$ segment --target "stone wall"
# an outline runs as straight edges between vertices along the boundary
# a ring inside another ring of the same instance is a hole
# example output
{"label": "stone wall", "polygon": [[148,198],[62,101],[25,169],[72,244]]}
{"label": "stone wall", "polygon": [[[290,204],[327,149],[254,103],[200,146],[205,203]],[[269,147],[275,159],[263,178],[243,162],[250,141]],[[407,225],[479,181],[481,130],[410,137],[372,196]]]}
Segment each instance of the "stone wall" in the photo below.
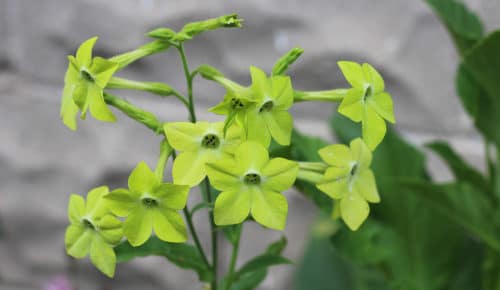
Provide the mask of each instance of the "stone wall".
{"label": "stone wall", "polygon": [[[455,94],[453,82],[457,58],[449,37],[439,21],[421,0],[316,0],[304,1],[292,0],[212,1],[190,0],[0,0],[0,227],[0,289],[39,289],[39,285],[54,275],[68,273],[79,285],[79,289],[200,289],[193,274],[180,270],[156,258],[143,259],[118,267],[117,279],[112,283],[83,261],[73,262],[64,255],[63,234],[66,223],[66,206],[69,192],[83,193],[103,183],[113,187],[124,184],[130,170],[140,159],[154,165],[159,139],[118,113],[119,124],[104,124],[91,120],[81,123],[78,132],[70,132],[59,120],[59,106],[63,77],[67,64],[66,55],[72,54],[82,41],[93,35],[100,36],[95,53],[104,56],[110,56],[133,48],[147,41],[143,33],[160,26],[167,26],[177,29],[187,22],[237,11],[245,20],[244,29],[210,32],[188,43],[186,47],[192,68],[201,63],[212,64],[236,81],[249,83],[248,68],[251,63],[268,70],[280,55],[293,46],[303,47],[306,52],[291,71],[295,87],[302,89],[328,89],[346,85],[336,66],[336,61],[343,59],[370,62],[381,71],[394,98],[399,131],[417,144],[436,139],[447,139],[469,160],[482,167],[482,149],[480,140]],[[184,85],[179,60],[173,50],[164,55],[154,56],[135,64],[121,75],[139,80],[164,81],[182,90]],[[289,192],[290,214],[286,233],[290,242],[285,254],[292,258],[299,258],[316,210],[309,201],[295,192]],[[299,104],[293,109],[299,128],[332,139],[326,123],[333,109],[333,104]],[[187,117],[175,100],[159,100],[153,96],[125,94],[127,98],[159,115],[163,121],[181,120]],[[244,259],[263,249],[267,243],[279,237],[280,233],[267,231],[254,225],[246,227],[242,246]],[[469,0],[469,4],[485,19],[488,30],[500,26],[500,2],[493,0]],[[195,92],[202,109],[212,105],[221,99],[222,89],[201,79],[196,84]],[[289,289],[293,266],[274,268],[261,289]],[[429,161],[438,180],[449,178],[442,164],[431,155]],[[200,215],[196,222],[201,225],[207,221]],[[202,112],[200,119],[214,117]],[[206,241],[208,231],[201,233]]]}

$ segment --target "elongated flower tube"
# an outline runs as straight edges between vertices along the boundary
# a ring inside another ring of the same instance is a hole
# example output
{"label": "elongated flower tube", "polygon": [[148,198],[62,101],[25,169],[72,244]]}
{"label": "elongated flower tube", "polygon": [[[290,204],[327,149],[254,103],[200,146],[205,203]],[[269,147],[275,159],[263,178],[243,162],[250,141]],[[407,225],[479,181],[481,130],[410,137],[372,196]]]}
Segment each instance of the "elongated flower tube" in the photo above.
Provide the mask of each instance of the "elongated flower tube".
{"label": "elongated flower tube", "polygon": [[144,162],[140,162],[132,172],[128,180],[128,189],[121,188],[114,190],[104,197],[110,201],[110,210],[118,216],[126,217],[123,228],[125,236],[132,246],[139,246],[146,242],[151,235],[153,230],[157,237],[163,241],[179,243],[186,241],[187,237],[186,227],[183,218],[177,211],[185,207],[188,197],[189,187],[184,185],[180,185],[169,183],[162,183],[159,179]]}
{"label": "elongated flower tube", "polygon": [[98,269],[109,277],[113,277],[115,272],[116,256],[113,247],[119,243],[123,236],[122,229],[122,222],[109,212],[102,197],[109,192],[107,186],[104,186],[93,189],[88,193],[86,202],[81,195],[71,194],[68,209],[68,216],[71,224],[66,228],[65,243],[67,254],[76,258],[83,258],[90,253],[90,257],[91,261]]}
{"label": "elongated flower tube", "polygon": [[172,172],[174,183],[194,186],[198,184],[205,178],[206,174],[205,164],[209,162],[214,162],[220,159],[232,156],[240,141],[240,129],[234,126],[230,128],[225,136],[223,133],[224,122],[218,122],[214,123],[204,122],[191,123],[187,122],[174,122],[165,124],[164,128],[167,139],[172,147],[181,152],[174,161]]}
{"label": "elongated flower tube", "polygon": [[361,65],[355,62],[341,61],[338,64],[347,81],[351,84],[352,88],[348,90],[343,100],[338,109],[339,112],[354,121],[362,123],[362,129],[363,139],[370,149],[374,150],[384,137],[386,132],[386,124],[384,119],[391,123],[395,123],[392,98],[389,93],[385,92],[384,80],[378,72],[369,64],[365,63]]}
{"label": "elongated flower tube", "polygon": [[68,56],[69,63],[65,78],[65,84],[62,98],[60,114],[63,123],[69,128],[73,130],[77,130],[76,118],[79,110],[81,110],[81,118],[85,120],[87,110],[90,110],[92,116],[98,120],[108,122],[114,122],[116,119],[113,113],[107,106],[104,100],[103,91],[112,76],[118,68],[118,64],[100,57],[92,57],[92,49],[98,37],[93,37],[82,44],[77,51],[76,56]]}
{"label": "elongated flower tube", "polygon": [[241,223],[250,215],[261,225],[274,229],[281,230],[285,229],[288,206],[286,198],[280,193],[292,187],[297,175],[298,167],[296,162],[281,158],[269,159],[268,151],[261,143],[253,141],[246,141],[236,149],[234,158],[229,157],[221,159],[216,162],[207,164],[207,172],[209,179],[214,187],[222,191],[215,201],[214,216],[216,225],[228,225]]}
{"label": "elongated flower tube", "polygon": [[337,144],[328,146],[319,150],[319,155],[329,166],[326,171],[323,178],[317,185],[318,188],[332,198],[340,201],[340,215],[351,230],[357,230],[369,215],[369,202],[377,204],[380,200],[374,176],[370,168],[372,157],[372,153],[362,139],[358,138],[350,142],[350,147],[345,145]]}

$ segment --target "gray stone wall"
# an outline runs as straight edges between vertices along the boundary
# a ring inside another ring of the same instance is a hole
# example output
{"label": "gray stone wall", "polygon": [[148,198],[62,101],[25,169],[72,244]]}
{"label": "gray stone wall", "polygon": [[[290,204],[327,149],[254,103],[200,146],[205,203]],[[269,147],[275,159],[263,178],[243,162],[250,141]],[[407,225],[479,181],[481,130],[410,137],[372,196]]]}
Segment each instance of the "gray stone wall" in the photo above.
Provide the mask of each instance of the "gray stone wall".
{"label": "gray stone wall", "polygon": [[[480,140],[455,94],[453,82],[457,56],[443,26],[421,0],[314,0],[306,1],[290,0],[212,1],[190,0],[0,0],[0,289],[36,289],[53,275],[68,274],[78,283],[79,289],[200,289],[193,274],[176,268],[157,258],[142,259],[118,267],[116,280],[112,282],[104,278],[85,261],[73,262],[64,255],[63,234],[66,223],[66,206],[69,192],[86,193],[88,189],[104,183],[112,187],[124,184],[130,170],[141,159],[154,165],[159,138],[118,113],[119,124],[103,124],[90,119],[80,124],[78,132],[70,132],[59,120],[59,103],[68,54],[72,54],[82,41],[93,35],[101,36],[95,49],[98,55],[109,56],[131,49],[145,42],[144,33],[159,26],[168,26],[177,29],[187,22],[237,11],[245,20],[243,29],[207,33],[188,43],[186,48],[192,68],[201,63],[213,64],[236,81],[249,83],[248,68],[251,63],[268,70],[280,55],[293,46],[304,47],[305,53],[291,71],[295,88],[320,90],[346,86],[335,64],[341,59],[370,62],[381,71],[387,81],[386,87],[393,96],[399,131],[417,145],[433,139],[447,139],[469,160],[482,167],[482,149]],[[121,74],[133,79],[166,82],[182,90],[184,86],[179,60],[174,51],[140,61]],[[316,211],[309,201],[295,192],[289,192],[290,212],[286,233],[290,242],[285,254],[292,258],[299,258]],[[326,123],[334,105],[316,104],[298,104],[293,110],[298,127],[332,140]],[[147,95],[134,95],[127,93],[125,97],[137,104],[154,112],[165,121],[181,120],[187,117],[175,99],[163,100]],[[281,235],[250,224],[244,231],[242,259],[246,259],[265,248],[266,244]],[[201,109],[200,119],[215,119],[202,110],[221,99],[222,89],[203,80],[196,82],[195,92]],[[489,30],[500,26],[500,3],[496,0],[469,0],[469,4],[483,17]],[[293,266],[274,268],[261,289],[290,289]],[[449,178],[442,164],[430,155],[429,162],[438,180]],[[196,221],[201,227],[207,221],[200,215]],[[202,238],[208,238],[205,226]],[[227,252],[226,245],[221,245],[221,251]],[[198,194],[192,193],[192,203]]]}

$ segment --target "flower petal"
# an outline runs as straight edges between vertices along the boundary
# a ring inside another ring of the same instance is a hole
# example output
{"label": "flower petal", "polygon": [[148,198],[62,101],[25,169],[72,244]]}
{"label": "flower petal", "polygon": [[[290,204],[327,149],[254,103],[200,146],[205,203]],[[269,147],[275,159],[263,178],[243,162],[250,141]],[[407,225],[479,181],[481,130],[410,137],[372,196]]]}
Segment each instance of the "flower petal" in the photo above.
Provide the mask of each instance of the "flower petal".
{"label": "flower petal", "polygon": [[251,110],[246,113],[246,122],[245,128],[246,132],[246,136],[243,136],[248,140],[253,141],[257,141],[267,147],[270,145],[271,140],[271,136],[264,119],[258,111]]}
{"label": "flower petal", "polygon": [[99,219],[98,223],[99,232],[106,242],[112,245],[115,245],[119,243],[123,236],[123,225],[121,220],[110,214],[108,214]]}
{"label": "flower petal", "polygon": [[370,85],[374,87],[373,88],[375,93],[382,92],[384,91],[384,81],[381,75],[377,72],[373,66],[367,63],[363,63],[362,67],[364,74],[365,78]]}
{"label": "flower petal", "polygon": [[[293,119],[291,115],[288,111],[274,111],[267,113],[261,113],[265,121],[271,135],[275,139],[277,143],[281,145],[285,145],[285,146],[290,144],[293,126]],[[263,130],[262,128],[259,130]]]}
{"label": "flower petal", "polygon": [[258,68],[254,66],[250,66],[250,71],[252,82],[251,88],[255,97],[255,98],[259,100],[262,99],[271,92],[270,87],[270,83],[267,77],[265,72]]}
{"label": "flower petal", "polygon": [[103,197],[108,200],[109,208],[112,213],[118,216],[124,217],[128,215],[132,210],[140,204],[138,202],[140,197],[139,193],[135,192],[130,192],[128,189],[119,188],[110,192]]}
{"label": "flower petal", "polygon": [[355,191],[352,191],[349,195],[345,196],[340,202],[340,209],[342,218],[349,228],[354,231],[358,229],[368,216],[370,211],[368,203]]}
{"label": "flower petal", "polygon": [[71,256],[77,258],[82,258],[84,257],[89,253],[90,245],[94,232],[85,228],[82,224],[78,225],[74,224],[69,226],[66,230],[65,237],[65,245],[67,253]]}
{"label": "flower petal", "polygon": [[69,128],[74,131],[77,129],[77,124],[76,120],[78,113],[79,107],[74,103],[73,98],[73,92],[76,86],[73,84],[66,84],[64,87],[62,99],[61,101],[60,116],[64,124]]}
{"label": "flower petal", "polygon": [[245,190],[239,191],[225,191],[219,194],[215,202],[214,211],[214,218],[215,224],[220,226],[227,225],[238,224],[243,222],[248,216],[250,212],[251,204],[250,192]]}
{"label": "flower petal", "polygon": [[273,76],[271,79],[271,95],[275,101],[274,100],[274,104],[277,109],[284,110],[288,110],[293,104],[294,99],[293,90],[290,77],[288,76]]}
{"label": "flower petal", "polygon": [[382,117],[388,121],[394,124],[395,123],[395,119],[393,109],[393,104],[391,96],[387,93],[385,92],[381,92],[383,93],[376,94],[372,96],[367,99],[367,103]]}
{"label": "flower petal", "polygon": [[350,169],[347,167],[341,168],[333,167],[329,167],[325,173],[324,179],[317,184],[317,188],[321,190],[321,191],[325,193],[333,199],[339,199],[344,197],[348,192],[349,179]]}
{"label": "flower petal", "polygon": [[240,145],[237,149],[235,153],[235,157],[237,165],[241,170],[245,172],[249,170],[260,171],[269,160],[269,154],[267,150],[261,143],[253,141],[246,141]]}
{"label": "flower petal", "polygon": [[365,112],[363,117],[362,126],[362,131],[363,139],[368,147],[373,151],[383,139],[385,135],[386,131],[386,124],[382,117],[381,117],[369,106],[365,107]]}
{"label": "flower petal", "polygon": [[148,210],[142,207],[139,207],[129,215],[125,221],[123,230],[124,234],[130,243],[134,247],[141,245],[148,240],[151,235],[153,226],[153,210]]}
{"label": "flower petal", "polygon": [[355,122],[360,122],[363,117],[363,113],[364,105],[362,101],[363,97],[363,91],[357,88],[348,89],[347,92],[339,107],[338,106],[338,111],[343,115],[349,118]]}
{"label": "flower petal", "polygon": [[76,59],[80,67],[87,67],[87,68],[91,65],[92,57],[92,51],[95,44],[98,38],[99,37],[92,37],[81,44],[76,53]]}
{"label": "flower petal", "polygon": [[163,183],[154,189],[153,196],[158,197],[160,200],[161,205],[166,207],[170,209],[177,210],[183,209],[186,205],[189,191],[189,186],[185,185],[181,185],[169,183]]}
{"label": "flower petal", "polygon": [[94,118],[100,121],[109,122],[115,122],[116,118],[111,110],[107,105],[104,100],[103,95],[103,90],[97,86],[92,84],[88,86],[88,93],[87,97],[90,110],[91,113]]}
{"label": "flower petal", "polygon": [[173,210],[165,209],[158,209],[154,211],[154,219],[153,225],[155,234],[162,240],[168,242],[181,243],[187,241],[187,233],[185,224],[183,219],[181,215]]}
{"label": "flower petal", "polygon": [[212,185],[217,189],[223,191],[233,190],[238,187],[241,183],[240,177],[242,173],[239,172],[239,167],[233,158],[225,158],[213,163],[206,163],[206,171]]}
{"label": "flower petal", "polygon": [[320,149],[318,152],[323,161],[330,165],[337,167],[349,167],[351,162],[355,160],[352,154],[350,149],[346,145],[340,144],[334,144]]}
{"label": "flower petal", "polygon": [[361,138],[357,138],[353,140],[352,140],[350,144],[351,151],[353,156],[353,158],[357,163],[358,169],[361,170],[369,169],[372,159],[372,153],[370,149],[368,148],[366,143]]}
{"label": "flower petal", "polygon": [[116,256],[114,251],[112,247],[105,242],[99,235],[95,235],[92,242],[90,250],[90,257],[91,261],[100,271],[106,275],[111,278],[114,276],[116,263]]}
{"label": "flower petal", "polygon": [[128,184],[130,191],[134,191],[134,192],[143,194],[146,193],[152,194],[154,188],[156,188],[160,183],[155,175],[144,161],[141,161],[134,169],[131,173],[128,180]]}
{"label": "flower petal", "polygon": [[107,186],[101,186],[96,188],[95,188],[88,192],[87,197],[86,209],[86,213],[92,213],[93,217],[98,217],[105,213],[107,211],[105,207],[103,202],[102,197],[109,192],[109,190]]}
{"label": "flower petal", "polygon": [[354,185],[362,197],[369,202],[376,203],[380,202],[380,197],[377,188],[375,178],[371,170],[364,170],[360,171]]}
{"label": "flower petal", "polygon": [[209,153],[193,152],[188,151],[182,153],[178,155],[173,164],[172,172],[173,178],[174,183],[182,185],[194,186],[198,184],[203,180],[206,175],[206,170],[205,166]]}
{"label": "flower petal", "polygon": [[273,158],[264,166],[261,172],[265,179],[263,186],[264,189],[268,189],[272,191],[280,192],[289,189],[294,183],[298,173],[298,165],[296,162],[292,161],[282,158]]}
{"label": "flower petal", "polygon": [[340,61],[337,63],[344,76],[351,86],[355,88],[363,88],[365,83],[367,82],[365,78],[363,70],[360,64],[356,63],[357,62],[345,61]]}
{"label": "flower petal", "polygon": [[74,224],[78,224],[80,223],[82,218],[85,214],[85,202],[82,196],[74,194],[71,194],[69,201],[68,210],[68,217],[71,223]]}
{"label": "flower petal", "polygon": [[201,145],[201,140],[207,129],[209,125],[208,122],[198,122],[195,124],[187,122],[172,122],[164,125],[164,130],[168,140],[171,146],[177,150],[184,151],[191,151],[198,150]]}
{"label": "flower petal", "polygon": [[111,78],[118,68],[118,63],[112,62],[103,58],[99,57],[95,57],[92,62],[90,69],[94,78],[95,84],[101,88],[104,89]]}
{"label": "flower petal", "polygon": [[288,209],[288,204],[286,198],[281,194],[276,192],[270,191],[266,191],[256,190],[252,192],[252,204],[251,213],[253,218],[260,224],[267,227],[278,230],[284,230],[286,225],[286,221]]}

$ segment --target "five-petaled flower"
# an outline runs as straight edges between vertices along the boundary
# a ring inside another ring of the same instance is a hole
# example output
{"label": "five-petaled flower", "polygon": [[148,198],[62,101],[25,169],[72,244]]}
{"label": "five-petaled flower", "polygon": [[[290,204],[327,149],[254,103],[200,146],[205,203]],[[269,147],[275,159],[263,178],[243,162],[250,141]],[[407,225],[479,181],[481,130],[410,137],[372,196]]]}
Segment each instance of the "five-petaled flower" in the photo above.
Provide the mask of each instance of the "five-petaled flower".
{"label": "five-petaled flower", "polygon": [[68,55],[69,63],[65,78],[65,84],[62,98],[60,114],[64,124],[72,130],[77,130],[76,118],[80,109],[81,111],[81,118],[85,119],[88,108],[95,119],[102,121],[115,122],[115,116],[105,103],[103,95],[103,91],[112,76],[118,68],[118,64],[99,57],[92,57],[92,49],[98,37],[93,37],[84,42],[79,48],[76,53],[76,57]]}
{"label": "five-petaled flower", "polygon": [[269,146],[272,137],[276,142],[282,145],[289,145],[293,126],[293,119],[288,110],[293,104],[293,90],[289,76],[273,76],[268,78],[264,71],[252,66],[250,70],[252,81],[252,85],[248,88],[244,88],[229,82],[222,77],[213,78],[227,88],[228,92],[223,101],[210,110],[215,113],[228,115],[227,120],[236,119],[239,125],[243,127],[245,134],[242,136],[247,140],[255,140],[260,142],[265,146]]}
{"label": "five-petaled flower", "polygon": [[119,243],[123,236],[122,229],[122,222],[109,212],[107,208],[106,203],[102,198],[109,191],[105,185],[92,190],[88,193],[86,202],[80,195],[71,194],[68,209],[68,215],[70,222],[65,235],[65,244],[67,253],[71,256],[77,258],[83,258],[90,253],[90,258],[93,264],[101,271],[109,277],[113,277],[115,272],[116,258],[113,247]]}
{"label": "five-petaled flower", "polygon": [[345,145],[337,144],[328,146],[319,150],[320,156],[329,166],[324,175],[323,180],[316,184],[318,188],[332,198],[340,200],[340,214],[345,223],[353,230],[357,230],[369,214],[369,206],[368,202],[379,203],[380,199],[373,173],[370,169],[372,154],[369,148],[365,144],[362,139],[358,138],[350,142],[350,148]]}
{"label": "five-petaled flower", "polygon": [[298,166],[296,162],[281,158],[270,159],[266,148],[256,141],[246,141],[237,148],[234,158],[224,158],[212,163],[207,164],[207,173],[210,181],[215,188],[222,191],[215,201],[214,216],[216,225],[228,225],[241,223],[250,215],[260,224],[269,228],[281,230],[285,228],[288,206],[287,199],[280,193],[291,187],[295,180],[298,172]]}
{"label": "five-petaled flower", "polygon": [[157,237],[163,241],[172,242],[185,242],[187,238],[187,234],[184,221],[178,211],[184,208],[186,204],[189,190],[189,186],[166,183],[162,183],[144,162],[140,162],[130,175],[128,181],[129,190],[121,188],[114,190],[106,195],[104,198],[110,201],[110,210],[118,216],[126,217],[123,227],[124,235],[132,246],[138,246],[146,242],[151,235],[153,230]]}
{"label": "five-petaled flower", "polygon": [[338,109],[340,113],[348,117],[356,122],[362,122],[362,131],[363,139],[371,150],[374,150],[384,137],[386,132],[386,125],[384,119],[391,123],[395,123],[393,108],[393,103],[390,94],[384,91],[384,81],[380,74],[369,64],[365,63],[361,65],[355,62],[341,61],[338,64],[347,81],[351,84],[352,88],[347,91],[346,95]]}
{"label": "five-petaled flower", "polygon": [[224,137],[223,131],[224,123],[220,122],[213,123],[205,122],[190,123],[186,122],[173,122],[164,125],[164,131],[171,146],[182,153],[178,155],[174,162],[172,170],[173,179],[174,183],[194,186],[200,183],[206,175],[205,163],[209,162],[213,162],[220,159],[232,156],[240,141],[240,129],[234,126],[230,127]]}

